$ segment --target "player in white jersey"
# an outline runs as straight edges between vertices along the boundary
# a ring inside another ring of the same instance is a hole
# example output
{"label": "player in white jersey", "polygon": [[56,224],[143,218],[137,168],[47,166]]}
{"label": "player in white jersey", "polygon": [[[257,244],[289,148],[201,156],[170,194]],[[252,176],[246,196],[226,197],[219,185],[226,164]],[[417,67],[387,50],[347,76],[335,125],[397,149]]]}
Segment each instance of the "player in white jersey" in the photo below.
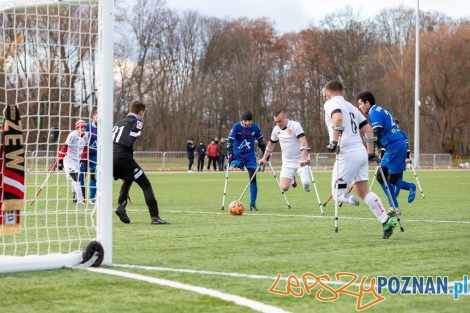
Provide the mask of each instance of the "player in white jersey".
{"label": "player in white jersey", "polygon": [[295,178],[296,172],[300,177],[304,190],[309,192],[311,185],[307,164],[309,149],[307,140],[302,127],[299,122],[289,120],[285,111],[280,110],[275,113],[274,118],[276,125],[273,129],[270,140],[263,156],[258,162],[262,166],[269,158],[277,142],[279,142],[282,150],[282,165],[280,179],[280,185],[283,191],[287,191],[291,186],[296,187]]}
{"label": "player in white jersey", "polygon": [[67,175],[67,178],[72,181],[72,190],[76,195],[78,204],[85,204],[83,197],[79,180],[80,168],[80,161],[82,158],[82,154],[86,154],[87,150],[88,138],[86,132],[86,122],[83,120],[78,120],[75,124],[75,130],[70,133],[67,138],[59,153],[58,168],[60,170],[64,170]]}
{"label": "player in white jersey", "polygon": [[[335,194],[335,184],[338,183],[338,197],[335,201],[352,203],[358,200],[347,194],[347,188],[351,185],[368,206],[377,218],[383,225],[383,238],[386,239],[392,235],[396,222],[392,219],[388,217],[385,209],[379,197],[373,192],[368,190],[368,162],[376,160],[375,150],[373,140],[373,130],[365,117],[358,109],[349,102],[344,99],[345,92],[342,83],[338,81],[330,81],[326,86],[324,90],[324,95],[327,100],[324,105],[325,116],[325,120],[329,133],[330,143],[327,147],[328,152],[336,152],[339,148],[338,159],[334,164],[332,179],[332,194]],[[361,136],[362,131],[365,135],[367,144],[367,149],[364,147]],[[341,134],[340,146],[338,148],[338,141]]]}

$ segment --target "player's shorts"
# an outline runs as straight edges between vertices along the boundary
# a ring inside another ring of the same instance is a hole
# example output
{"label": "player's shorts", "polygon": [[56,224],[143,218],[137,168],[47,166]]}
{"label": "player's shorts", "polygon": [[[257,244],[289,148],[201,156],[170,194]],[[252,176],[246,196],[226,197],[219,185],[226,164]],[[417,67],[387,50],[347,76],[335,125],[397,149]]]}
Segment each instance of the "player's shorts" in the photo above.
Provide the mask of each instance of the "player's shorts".
{"label": "player's shorts", "polygon": [[118,160],[114,159],[113,168],[113,176],[115,180],[119,179],[123,179],[129,181],[133,181],[138,179],[144,172],[137,163],[134,159],[128,160],[129,159],[123,160]]}
{"label": "player's shorts", "polygon": [[247,169],[251,169],[256,170],[257,166],[256,159],[255,159],[249,158],[251,159],[240,160],[236,159],[231,162],[231,163],[233,167],[243,169],[244,165]]}
{"label": "player's shorts", "polygon": [[400,174],[406,171],[406,167],[405,158],[406,160],[407,147],[406,142],[402,144],[396,144],[391,147],[387,148],[382,159],[380,163],[381,166],[388,168],[388,174]]}
{"label": "player's shorts", "polygon": [[332,190],[334,190],[335,182],[337,179],[337,168],[338,170],[339,184],[345,184],[349,186],[357,182],[364,181],[368,181],[368,157],[365,148],[354,151],[350,151],[343,153],[339,153],[339,160],[335,162],[333,169],[332,176]]}
{"label": "player's shorts", "polygon": [[67,175],[67,178],[69,178],[73,179],[71,175],[69,174],[75,173],[79,174],[80,172],[80,166],[79,162],[71,160],[69,160],[66,158],[64,158],[63,163],[64,168],[63,166],[64,171]]}

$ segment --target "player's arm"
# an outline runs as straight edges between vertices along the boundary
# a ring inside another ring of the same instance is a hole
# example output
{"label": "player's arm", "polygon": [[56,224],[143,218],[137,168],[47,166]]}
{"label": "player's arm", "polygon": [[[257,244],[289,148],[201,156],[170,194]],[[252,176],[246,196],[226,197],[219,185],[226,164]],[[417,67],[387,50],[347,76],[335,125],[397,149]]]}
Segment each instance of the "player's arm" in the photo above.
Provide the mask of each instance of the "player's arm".
{"label": "player's arm", "polygon": [[337,148],[339,137],[342,133],[344,129],[342,125],[343,121],[342,117],[342,113],[340,109],[337,109],[332,112],[332,129],[330,133],[330,143],[327,147],[327,151],[330,152],[335,152]]}
{"label": "player's arm", "polygon": [[261,166],[262,165],[267,161],[268,161],[272,153],[276,143],[276,141],[274,141],[270,140],[266,146],[264,153],[261,159],[260,158],[258,162]]}
{"label": "player's arm", "polygon": [[308,142],[305,135],[303,134],[300,135],[299,139],[301,146],[301,151],[302,157],[300,161],[300,166],[303,166],[307,164],[308,156],[310,149],[309,145],[308,147]]}
{"label": "player's arm", "polygon": [[256,132],[256,137],[258,144],[259,149],[261,150],[264,155],[266,148],[266,146],[267,146],[262,133],[260,132],[262,131],[258,128],[260,127],[256,127],[255,134]]}
{"label": "player's arm", "polygon": [[64,144],[61,148],[59,152],[58,153],[58,157],[57,166],[58,170],[62,170],[63,168],[63,162],[64,158],[67,153],[68,149],[68,145],[66,144]]}

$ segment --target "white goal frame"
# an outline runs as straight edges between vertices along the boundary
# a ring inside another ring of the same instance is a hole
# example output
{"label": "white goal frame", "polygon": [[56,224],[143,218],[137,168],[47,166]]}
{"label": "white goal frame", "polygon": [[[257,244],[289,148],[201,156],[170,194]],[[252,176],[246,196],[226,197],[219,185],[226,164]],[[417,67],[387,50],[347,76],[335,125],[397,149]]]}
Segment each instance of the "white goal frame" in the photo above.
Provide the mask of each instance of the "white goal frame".
{"label": "white goal frame", "polygon": [[[112,197],[113,191],[112,168],[112,133],[114,104],[113,97],[113,42],[114,20],[114,0],[85,0],[86,4],[92,1],[99,4],[98,23],[98,43],[97,48],[98,56],[96,62],[97,67],[96,74],[98,79],[97,90],[98,133],[97,138],[98,148],[97,177],[96,220],[94,226],[96,230],[96,238],[92,238],[100,243],[104,250],[104,257],[101,264],[106,265],[112,264]],[[79,265],[83,260],[82,251],[74,251],[67,253],[61,253],[14,255],[4,255],[0,249],[0,273],[55,269],[60,268]],[[82,0],[36,0],[12,1],[6,0],[0,7],[0,11],[16,7],[31,5],[45,5],[53,3],[68,2],[75,4],[80,4]],[[33,195],[28,194],[24,206],[28,206]],[[25,125],[23,125],[23,134],[25,131]]]}

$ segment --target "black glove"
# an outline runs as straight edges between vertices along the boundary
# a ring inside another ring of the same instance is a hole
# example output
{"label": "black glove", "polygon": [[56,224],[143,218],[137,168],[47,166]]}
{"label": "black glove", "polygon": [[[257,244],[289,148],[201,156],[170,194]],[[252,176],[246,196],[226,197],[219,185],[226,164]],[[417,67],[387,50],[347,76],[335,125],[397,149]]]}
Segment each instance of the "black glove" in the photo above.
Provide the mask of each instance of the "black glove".
{"label": "black glove", "polygon": [[58,167],[57,165],[58,170],[63,170],[63,159],[59,159],[58,162]]}
{"label": "black glove", "polygon": [[410,156],[410,150],[407,150],[406,157],[406,159],[411,159]]}
{"label": "black glove", "polygon": [[374,153],[372,154],[368,154],[368,162],[370,163],[379,161],[378,160],[377,155]]}
{"label": "black glove", "polygon": [[328,145],[326,147],[327,151],[331,153],[334,152],[336,152],[338,143],[337,141],[333,141]]}

